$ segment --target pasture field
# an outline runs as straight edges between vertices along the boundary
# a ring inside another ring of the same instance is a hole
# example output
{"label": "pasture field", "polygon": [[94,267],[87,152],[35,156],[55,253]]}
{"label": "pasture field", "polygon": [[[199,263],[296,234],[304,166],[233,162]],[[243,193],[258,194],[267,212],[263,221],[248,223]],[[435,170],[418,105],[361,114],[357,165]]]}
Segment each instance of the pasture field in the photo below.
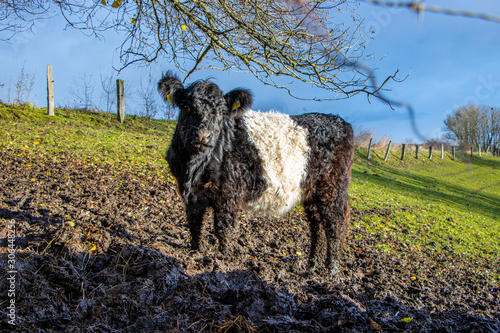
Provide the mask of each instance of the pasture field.
{"label": "pasture field", "polygon": [[[283,216],[270,217],[259,214],[243,214],[233,244],[234,254],[218,253],[212,226],[208,225],[203,236],[207,249],[203,252],[190,252],[184,209],[164,157],[175,128],[175,122],[128,116],[122,125],[113,114],[79,110],[57,109],[54,117],[45,116],[45,110],[26,105],[16,107],[0,104],[0,278],[0,291],[9,289],[7,259],[11,245],[15,244],[15,299],[0,292],[0,328],[31,332],[139,332],[143,331],[194,332],[320,332],[329,331],[356,332],[396,331],[407,332],[495,332],[500,330],[500,159],[489,155],[452,159],[449,153],[429,160],[424,152],[417,160],[411,153],[401,162],[399,152],[392,152],[387,162],[382,161],[384,152],[375,152],[368,161],[364,149],[356,150],[351,183],[351,225],[339,272],[334,276],[325,271],[308,271],[309,229],[301,207]],[[5,305],[13,301],[16,307],[16,326],[9,324]],[[6,235],[13,230],[17,237],[9,243]]]}
{"label": "pasture field", "polygon": [[[452,159],[451,153],[445,153],[444,160],[435,155],[431,161],[424,152],[416,159],[413,154],[408,154],[402,162],[399,157],[401,152],[394,153],[387,162],[383,162],[383,155],[373,157],[369,162],[363,152],[358,151],[353,169],[353,179],[351,189],[353,207],[366,211],[373,210],[373,214],[367,214],[359,221],[354,222],[353,227],[365,228],[370,231],[384,236],[392,235],[410,248],[426,247],[434,251],[457,252],[472,259],[478,258],[499,263],[500,253],[500,158],[486,155]],[[378,246],[391,252],[391,245],[382,243]]]}
{"label": "pasture field", "polygon": [[70,152],[76,157],[90,163],[96,163],[104,165],[116,171],[123,169],[141,174],[149,172],[159,177],[165,177],[168,173],[168,166],[164,158],[169,141],[175,128],[175,122],[164,120],[154,120],[131,116],[127,116],[123,124],[119,123],[116,116],[110,113],[81,110],[59,109],[54,117],[48,117],[45,110],[28,105],[20,107],[0,105],[0,147],[25,151],[29,155],[34,157],[41,156],[49,158],[60,152]]}
{"label": "pasture field", "polygon": [[[366,152],[357,150],[355,157],[351,187],[351,204],[354,210],[363,212],[362,218],[353,220],[352,228],[364,228],[370,232],[401,241],[409,249],[427,247],[434,251],[447,251],[459,253],[469,257],[499,262],[500,254],[500,159],[487,154],[462,159],[461,155],[453,161],[450,153],[445,153],[445,159],[435,156],[431,161],[423,151],[417,160],[413,154],[408,153],[402,162],[400,152],[392,152],[387,162],[383,162],[383,152],[374,152],[373,157],[369,162],[366,158]],[[124,124],[120,124],[113,114],[78,110],[58,109],[55,117],[51,118],[45,115],[45,110],[29,106],[17,107],[1,105],[0,110],[0,149],[20,150],[31,156],[49,158],[59,152],[69,152],[86,163],[104,165],[116,171],[124,170],[171,181],[164,156],[175,127],[175,121],[146,119],[128,115]],[[391,244],[389,240],[378,245],[381,250],[391,251]]]}

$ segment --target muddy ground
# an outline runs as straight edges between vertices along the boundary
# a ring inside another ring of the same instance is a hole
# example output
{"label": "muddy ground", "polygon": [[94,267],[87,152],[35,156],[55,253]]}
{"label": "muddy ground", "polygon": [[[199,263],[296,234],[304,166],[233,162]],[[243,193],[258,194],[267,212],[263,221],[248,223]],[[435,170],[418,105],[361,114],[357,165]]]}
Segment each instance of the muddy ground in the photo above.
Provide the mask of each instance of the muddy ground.
{"label": "muddy ground", "polygon": [[[172,183],[124,172],[119,173],[78,160],[70,154],[61,154],[57,158],[30,160],[20,152],[4,151],[0,153],[0,291],[0,323],[2,330],[16,329],[20,332],[384,332],[498,332],[500,328],[500,290],[484,271],[499,269],[482,262],[469,262],[449,249],[409,250],[405,245],[391,240],[389,236],[370,234],[362,229],[351,230],[341,265],[341,272],[335,276],[307,272],[307,257],[309,249],[309,233],[306,220],[300,211],[277,218],[248,214],[242,217],[239,231],[235,235],[234,255],[224,256],[216,251],[216,241],[208,225],[205,236],[207,247],[206,253],[190,252],[188,246],[190,238],[185,222],[183,207]],[[12,298],[8,294],[12,267],[8,267],[8,233],[12,231],[15,225],[15,326],[10,325],[7,306]],[[381,238],[393,248],[389,253],[378,249]],[[352,219],[358,219],[368,212],[354,211]]]}

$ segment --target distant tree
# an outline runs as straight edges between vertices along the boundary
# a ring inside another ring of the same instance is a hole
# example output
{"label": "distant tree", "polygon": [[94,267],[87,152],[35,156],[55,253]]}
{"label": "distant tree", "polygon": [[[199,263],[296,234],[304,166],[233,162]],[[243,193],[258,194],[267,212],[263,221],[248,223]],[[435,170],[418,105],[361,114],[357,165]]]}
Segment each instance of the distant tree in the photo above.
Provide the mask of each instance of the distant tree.
{"label": "distant tree", "polygon": [[140,108],[137,114],[138,115],[145,118],[154,118],[158,115],[159,96],[156,90],[156,85],[152,81],[152,76],[150,75],[148,80],[146,84],[141,83],[137,93],[139,97],[140,103]]}
{"label": "distant tree", "polygon": [[500,109],[481,105],[470,104],[458,108],[455,112],[447,116],[444,122],[446,127],[447,135],[449,139],[457,140],[461,145],[474,146],[481,146],[482,150],[487,150],[494,146],[498,148],[500,132],[499,120],[500,116]]}
{"label": "distant tree", "polygon": [[73,84],[69,88],[69,94],[73,97],[76,104],[74,107],[83,109],[88,110],[93,110],[97,109],[93,101],[93,96],[94,88],[92,76],[85,73],[78,78],[73,78]]}
{"label": "distant tree", "polygon": [[31,75],[25,71],[25,66],[22,67],[15,86],[16,97],[14,101],[15,104],[21,104],[29,102],[29,97],[33,88],[35,82],[36,74]]}
{"label": "distant tree", "polygon": [[371,139],[373,139],[376,133],[375,130],[371,129],[366,129],[361,126],[355,126],[354,129],[354,144],[356,148],[367,148]]}
{"label": "distant tree", "polygon": [[491,140],[491,147],[495,147],[497,151],[500,149],[500,108],[496,107],[495,107],[491,109],[490,115],[491,133],[492,133]]}
{"label": "distant tree", "polygon": [[163,105],[163,118],[167,120],[171,120],[175,118],[176,112],[177,112],[175,107],[172,104],[168,103],[162,103]]}
{"label": "distant tree", "polygon": [[449,147],[452,145],[452,141],[448,136],[444,136],[440,138],[439,137],[431,138],[427,138],[422,144],[422,146],[427,147],[441,147],[441,145],[444,145],[445,147]]}
{"label": "distant tree", "polygon": [[100,75],[101,85],[101,105],[104,105],[104,111],[109,112],[113,112],[113,108],[116,102],[117,97],[116,94],[116,80],[114,75],[112,74],[105,76],[101,73]]}

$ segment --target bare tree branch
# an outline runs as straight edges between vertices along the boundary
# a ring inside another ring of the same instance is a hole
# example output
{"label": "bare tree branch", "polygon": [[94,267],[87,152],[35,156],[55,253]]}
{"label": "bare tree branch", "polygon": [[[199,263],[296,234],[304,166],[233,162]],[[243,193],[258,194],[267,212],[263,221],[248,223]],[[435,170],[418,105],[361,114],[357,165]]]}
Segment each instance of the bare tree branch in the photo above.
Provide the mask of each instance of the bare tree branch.
{"label": "bare tree branch", "polygon": [[34,26],[36,19],[49,18],[53,13],[51,10],[51,3],[47,1],[39,0],[25,1],[27,0],[0,0],[0,41],[8,41],[16,34],[21,32],[30,31]]}
{"label": "bare tree branch", "polygon": [[[299,99],[328,100],[348,98],[361,93],[378,98],[397,107],[396,102],[390,100],[383,94],[385,85],[392,80],[399,81],[396,77],[398,71],[377,83],[372,69],[376,62],[371,55],[365,55],[364,43],[371,38],[362,33],[362,20],[355,12],[358,2],[354,0],[129,0],[78,0],[27,1],[0,0],[0,40],[7,40],[17,33],[32,29],[37,19],[45,19],[54,16],[59,11],[67,21],[69,26],[90,35],[100,36],[104,30],[113,29],[126,34],[121,49],[122,68],[134,63],[162,61],[172,64],[188,78],[195,71],[206,69],[228,70],[251,73],[264,84],[284,89],[292,96]],[[417,1],[412,2],[365,0],[365,2],[381,5],[403,7],[421,13],[425,11],[477,18],[500,22],[500,18],[489,15],[432,7]],[[331,93],[325,98],[304,96],[292,86],[297,81],[321,88]]]}
{"label": "bare tree branch", "polygon": [[[72,27],[98,35],[101,31],[112,28],[125,32],[126,38],[121,48],[121,57],[124,67],[137,62],[153,62],[165,59],[188,77],[195,71],[206,69],[228,70],[251,73],[265,84],[287,90],[291,96],[304,99],[321,100],[330,100],[346,98],[361,93],[377,97],[383,86],[372,86],[371,70],[366,70],[376,63],[371,55],[364,55],[364,43],[370,38],[361,32],[362,20],[354,12],[356,1],[346,0],[323,1],[301,0],[236,0],[232,1],[190,0],[151,0],[115,1],[111,4],[101,1],[73,1],[57,2],[59,9]],[[329,96],[321,99],[316,96],[302,96],[292,86],[294,82],[302,82],[332,92]],[[385,83],[396,78],[394,74],[381,82]],[[352,66],[357,63],[370,64],[362,66]]]}

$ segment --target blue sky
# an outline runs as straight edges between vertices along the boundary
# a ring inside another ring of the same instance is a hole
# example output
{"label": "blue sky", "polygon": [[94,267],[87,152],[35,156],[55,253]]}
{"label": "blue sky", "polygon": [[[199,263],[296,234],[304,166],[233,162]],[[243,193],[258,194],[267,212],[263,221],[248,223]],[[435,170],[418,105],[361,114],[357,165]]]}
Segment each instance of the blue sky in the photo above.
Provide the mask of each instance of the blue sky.
{"label": "blue sky", "polygon": [[[375,65],[377,77],[381,80],[399,70],[399,78],[409,77],[402,83],[391,82],[387,87],[391,90],[385,94],[391,98],[411,105],[415,110],[418,129],[426,137],[441,137],[444,117],[460,105],[474,103],[500,107],[500,24],[484,20],[428,13],[419,18],[416,14],[405,9],[386,8],[361,2],[359,13],[365,20],[366,25],[375,27],[374,40],[367,43],[367,53],[374,53],[375,57],[382,59]],[[69,106],[76,104],[68,89],[85,74],[94,78],[93,101],[100,105],[100,75],[113,74],[112,67],[120,68],[118,47],[123,39],[115,33],[106,33],[102,40],[84,36],[81,32],[65,28],[64,20],[57,18],[39,22],[32,33],[28,32],[17,35],[9,44],[0,41],[0,58],[2,62],[0,82],[6,84],[0,91],[0,99],[7,100],[7,87],[11,85],[11,99],[16,81],[23,65],[26,73],[37,74],[30,100],[39,106],[46,106],[46,64],[52,64],[54,71],[56,105]],[[254,109],[268,110],[273,109],[290,114],[317,112],[339,114],[354,125],[375,130],[377,136],[387,135],[396,141],[403,142],[410,140],[417,142],[422,140],[413,132],[406,109],[391,110],[387,104],[371,98],[371,103],[362,95],[347,100],[320,102],[294,100],[284,91],[264,85],[250,75],[235,73],[206,71],[195,73],[190,80],[211,77],[225,92],[239,86],[251,89],[254,95]],[[149,67],[128,67],[117,77],[125,80],[129,86],[126,113],[133,114],[139,109],[137,91],[141,86],[146,87],[151,72],[154,85],[164,70],[174,69],[171,64],[161,61]],[[430,1],[426,4],[462,10],[468,10],[500,16],[500,7],[497,0],[459,1]],[[319,97],[327,97],[327,92],[314,88],[297,85],[297,89],[301,89]]]}

